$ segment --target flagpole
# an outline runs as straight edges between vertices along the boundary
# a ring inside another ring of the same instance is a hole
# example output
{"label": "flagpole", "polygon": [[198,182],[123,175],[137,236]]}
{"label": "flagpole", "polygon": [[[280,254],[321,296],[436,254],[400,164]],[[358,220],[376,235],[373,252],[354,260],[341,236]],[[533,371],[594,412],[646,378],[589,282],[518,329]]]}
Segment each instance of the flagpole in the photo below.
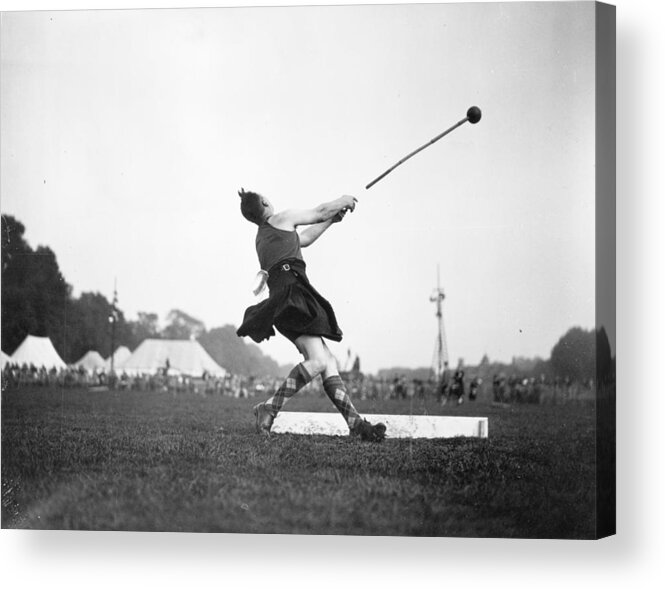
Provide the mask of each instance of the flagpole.
{"label": "flagpole", "polygon": [[114,372],[114,363],[115,341],[115,335],[117,315],[116,307],[117,303],[117,278],[114,278],[114,289],[112,307],[111,316],[108,318],[111,323],[111,354],[110,373],[113,374]]}

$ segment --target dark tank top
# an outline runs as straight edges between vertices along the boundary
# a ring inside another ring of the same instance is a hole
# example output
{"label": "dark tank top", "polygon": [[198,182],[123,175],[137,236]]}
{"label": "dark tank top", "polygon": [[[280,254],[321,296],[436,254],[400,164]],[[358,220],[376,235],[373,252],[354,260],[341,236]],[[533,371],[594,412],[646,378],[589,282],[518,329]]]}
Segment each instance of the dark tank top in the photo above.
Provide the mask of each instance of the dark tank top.
{"label": "dark tank top", "polygon": [[301,251],[299,235],[296,230],[290,231],[275,228],[266,221],[259,227],[256,238],[256,249],[258,256],[261,269],[267,271],[280,261],[291,258],[303,259]]}

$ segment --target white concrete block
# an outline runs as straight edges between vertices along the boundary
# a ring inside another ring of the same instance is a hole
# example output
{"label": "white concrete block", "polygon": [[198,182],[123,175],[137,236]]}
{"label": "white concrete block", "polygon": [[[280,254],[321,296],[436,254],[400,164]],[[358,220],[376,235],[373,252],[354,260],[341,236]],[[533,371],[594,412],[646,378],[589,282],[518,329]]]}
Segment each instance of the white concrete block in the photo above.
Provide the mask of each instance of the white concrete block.
{"label": "white concrete block", "polygon": [[[387,426],[386,438],[449,438],[458,436],[488,438],[488,418],[482,417],[407,415],[363,415],[363,417],[372,423],[381,422]],[[271,431],[275,433],[314,434],[319,435],[342,436],[348,435],[348,429],[340,413],[323,413],[282,411],[276,417]]]}

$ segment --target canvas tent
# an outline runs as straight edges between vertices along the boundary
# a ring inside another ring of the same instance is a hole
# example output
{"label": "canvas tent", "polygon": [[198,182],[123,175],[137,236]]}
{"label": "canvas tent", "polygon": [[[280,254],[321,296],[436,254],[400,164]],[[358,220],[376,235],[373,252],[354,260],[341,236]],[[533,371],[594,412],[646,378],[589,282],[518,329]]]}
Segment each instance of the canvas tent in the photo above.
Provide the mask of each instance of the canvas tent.
{"label": "canvas tent", "polygon": [[223,376],[227,372],[215,362],[198,342],[193,340],[173,340],[145,339],[137,348],[127,360],[117,367],[115,371],[121,371],[130,374],[154,374],[168,367],[171,373],[178,373],[191,376],[199,377],[206,373],[216,376]]}
{"label": "canvas tent", "polygon": [[54,368],[58,369],[62,368],[66,368],[66,365],[55,350],[51,341],[48,337],[41,337],[28,335],[12,355],[11,360],[12,362],[20,365],[25,364],[32,364],[39,368],[43,366],[48,369]]}
{"label": "canvas tent", "polygon": [[[113,355],[113,367],[116,371],[131,355],[131,351],[125,346],[121,346],[116,349]],[[105,367],[107,370],[111,370],[111,355],[105,361]]]}
{"label": "canvas tent", "polygon": [[91,351],[86,352],[87,353],[73,365],[78,368],[83,367],[86,371],[90,372],[94,372],[96,370],[105,370],[105,362],[101,355],[96,351]]}

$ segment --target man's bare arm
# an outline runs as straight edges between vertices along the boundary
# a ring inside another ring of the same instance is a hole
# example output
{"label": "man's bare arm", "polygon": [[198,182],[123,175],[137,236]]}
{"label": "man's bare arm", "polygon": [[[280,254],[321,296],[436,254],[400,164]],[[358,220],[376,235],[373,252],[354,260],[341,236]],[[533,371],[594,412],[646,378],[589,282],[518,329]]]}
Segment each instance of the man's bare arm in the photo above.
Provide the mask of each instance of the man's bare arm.
{"label": "man's bare arm", "polygon": [[333,224],[341,221],[346,213],[346,211],[342,210],[334,217],[326,221],[309,226],[299,234],[300,242],[301,247],[307,247],[313,243]]}
{"label": "man's bare arm", "polygon": [[296,227],[302,225],[314,225],[334,219],[341,211],[354,210],[357,200],[354,196],[343,196],[335,200],[324,203],[312,209],[300,210],[287,210],[273,215],[269,220],[270,224],[277,228],[291,231]]}

